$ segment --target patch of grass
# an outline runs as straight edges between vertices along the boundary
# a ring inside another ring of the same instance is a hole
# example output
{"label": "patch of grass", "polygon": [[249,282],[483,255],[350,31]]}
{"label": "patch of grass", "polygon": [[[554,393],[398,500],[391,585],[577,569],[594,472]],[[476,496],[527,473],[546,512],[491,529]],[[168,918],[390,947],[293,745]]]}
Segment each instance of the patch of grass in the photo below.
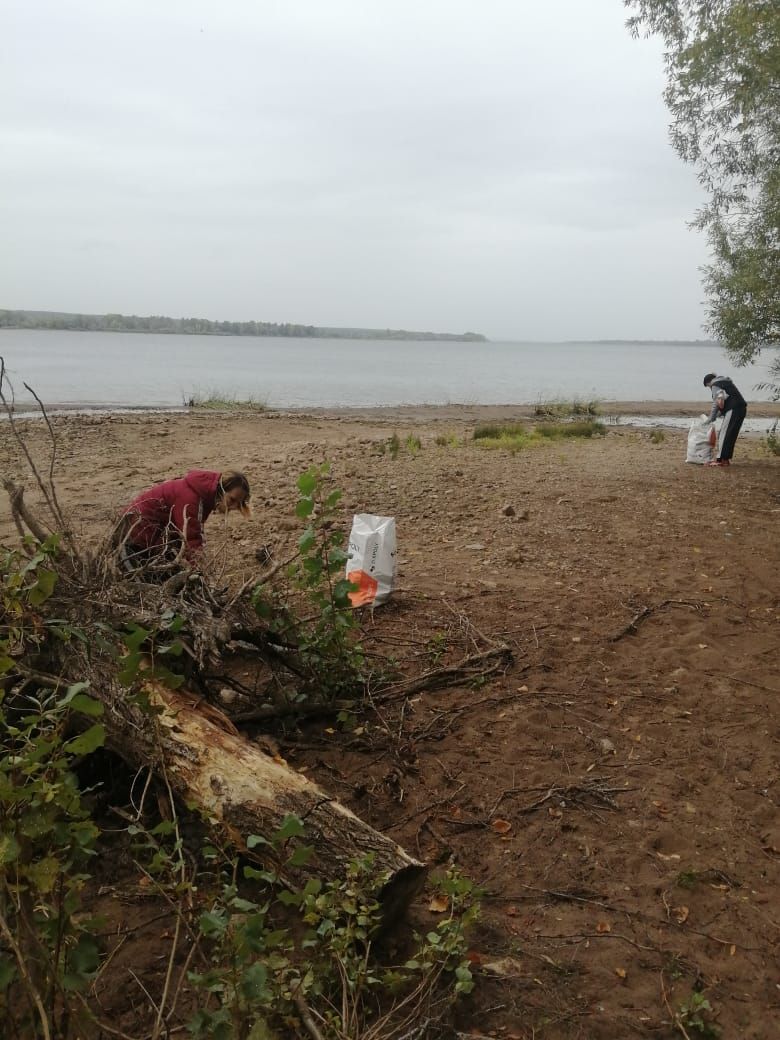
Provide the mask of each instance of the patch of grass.
{"label": "patch of grass", "polygon": [[595,401],[582,401],[575,399],[570,402],[552,400],[538,402],[534,410],[534,415],[539,418],[558,420],[576,417],[594,417],[601,414],[599,402]]}
{"label": "patch of grass", "polygon": [[592,419],[579,421],[548,424],[540,424],[535,431],[539,436],[549,439],[588,438],[605,435],[605,428],[603,423]]}
{"label": "patch of grass", "polygon": [[264,411],[268,409],[267,400],[251,395],[239,398],[237,394],[227,394],[213,390],[209,392],[196,391],[184,399],[184,405],[189,408],[195,408],[216,411]]}
{"label": "patch of grass", "polygon": [[493,440],[503,438],[516,438],[527,434],[527,427],[521,423],[501,424],[489,424],[481,425],[476,427],[473,435],[475,440]]}
{"label": "patch of grass", "polygon": [[692,889],[700,879],[699,873],[692,869],[682,871],[677,875],[675,884],[679,887],[687,889]]}
{"label": "patch of grass", "polygon": [[461,443],[456,433],[452,433],[448,434],[438,434],[435,438],[435,445],[442,447],[459,447]]}
{"label": "patch of grass", "polygon": [[659,444],[664,442],[666,438],[665,432],[659,429],[655,429],[650,432],[649,438],[650,442],[654,444]]}
{"label": "patch of grass", "polygon": [[409,434],[405,442],[406,448],[413,457],[422,449],[421,439],[417,435]]}
{"label": "patch of grass", "polygon": [[388,439],[387,446],[392,459],[396,459],[400,450],[401,443],[397,434],[393,433],[391,437]]}
{"label": "patch of grass", "polygon": [[474,433],[474,440],[487,447],[496,448],[505,448],[511,451],[517,451],[524,448],[556,440],[575,438],[588,438],[604,435],[606,431],[603,424],[595,420],[581,420],[581,421],[540,424],[534,428],[517,423],[503,425],[493,424],[478,426]]}
{"label": "patch of grass", "polygon": [[497,425],[490,425],[478,426],[474,432],[474,440],[482,446],[490,448],[504,448],[514,453],[530,445],[533,439],[532,435],[524,425],[519,423],[514,423],[503,426]]}

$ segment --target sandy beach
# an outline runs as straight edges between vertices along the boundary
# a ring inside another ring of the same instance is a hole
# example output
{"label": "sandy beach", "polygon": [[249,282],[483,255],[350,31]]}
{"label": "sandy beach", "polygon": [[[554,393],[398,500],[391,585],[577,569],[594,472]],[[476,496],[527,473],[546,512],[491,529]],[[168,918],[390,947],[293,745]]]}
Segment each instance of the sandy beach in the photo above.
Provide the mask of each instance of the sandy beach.
{"label": "sandy beach", "polygon": [[[399,588],[390,603],[366,620],[366,636],[401,661],[427,662],[435,644],[451,662],[469,650],[469,628],[512,647],[513,663],[505,674],[416,696],[394,723],[398,739],[388,751],[315,722],[275,737],[289,764],[305,770],[367,820],[430,863],[455,862],[486,890],[482,919],[473,937],[473,966],[504,961],[503,974],[486,969],[459,1013],[463,1031],[518,1037],[656,1037],[669,1016],[658,982],[671,960],[680,968],[666,997],[677,1005],[702,982],[724,1037],[763,1040],[778,1005],[778,882],[780,878],[780,781],[778,777],[780,678],[780,463],[758,435],[740,437],[730,470],[685,465],[686,433],[608,426],[604,437],[550,443],[524,451],[486,450],[472,439],[476,423],[528,418],[531,408],[448,406],[326,411],[65,416],[53,420],[57,446],[54,468],[60,499],[81,538],[96,544],[120,507],[142,488],[193,467],[245,469],[253,486],[253,520],[208,521],[208,550],[235,582],[257,573],[256,551],[266,545],[278,560],[293,549],[302,527],[294,514],[297,476],[310,464],[330,460],[334,485],[343,491],[343,530],[357,511],[396,516],[399,545]],[[602,404],[603,414],[699,415],[708,405],[700,402]],[[38,499],[7,422],[0,426],[2,474],[25,483],[33,505]],[[51,446],[43,423],[18,423],[43,472],[48,472]],[[138,933],[123,954],[149,964],[164,946],[153,926]],[[104,1013],[121,1028],[131,1020],[129,1000],[118,985],[104,993]],[[0,513],[0,543],[11,544],[17,537],[5,506]],[[751,405],[751,416],[780,417],[780,405]],[[415,910],[418,925],[432,919],[424,903]],[[386,445],[395,432],[401,445],[395,458]],[[498,816],[511,826],[500,834],[491,824]]]}

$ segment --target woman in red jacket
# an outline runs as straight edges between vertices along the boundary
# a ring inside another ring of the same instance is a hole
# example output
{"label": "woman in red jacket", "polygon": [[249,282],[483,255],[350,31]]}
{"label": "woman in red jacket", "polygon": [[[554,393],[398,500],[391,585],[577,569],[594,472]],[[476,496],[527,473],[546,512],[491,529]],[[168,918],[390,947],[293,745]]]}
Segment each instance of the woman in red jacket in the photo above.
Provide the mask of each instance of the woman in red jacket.
{"label": "woman in red jacket", "polygon": [[205,470],[191,470],[183,477],[159,484],[139,494],[124,511],[119,530],[119,556],[125,570],[133,571],[150,563],[169,563],[183,555],[190,563],[196,559],[204,544],[203,525],[213,510],[223,514],[237,510],[247,517],[250,513],[250,487],[244,473],[232,471],[222,473]]}

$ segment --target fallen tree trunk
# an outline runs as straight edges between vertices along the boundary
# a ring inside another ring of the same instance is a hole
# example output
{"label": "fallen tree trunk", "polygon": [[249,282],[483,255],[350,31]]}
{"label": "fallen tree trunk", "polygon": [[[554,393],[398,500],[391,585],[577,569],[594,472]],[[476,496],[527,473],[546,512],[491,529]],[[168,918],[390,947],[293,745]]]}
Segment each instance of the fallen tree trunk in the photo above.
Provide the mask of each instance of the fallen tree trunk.
{"label": "fallen tree trunk", "polygon": [[375,830],[310,780],[269,756],[240,735],[231,722],[217,708],[186,693],[171,690],[154,681],[145,683],[143,689],[154,710],[142,710],[128,695],[127,690],[109,681],[104,685],[93,683],[91,692],[105,704],[106,743],[133,767],[147,767],[165,776],[172,789],[186,804],[199,807],[211,824],[223,828],[233,845],[250,859],[264,860],[247,847],[247,838],[254,833],[270,839],[290,813],[304,821],[304,835],[290,843],[313,846],[315,852],[305,866],[295,869],[303,877],[340,878],[350,860],[373,853],[375,874],[389,876],[379,896],[386,925],[403,914],[425,880],[426,866],[409,856],[399,844]]}

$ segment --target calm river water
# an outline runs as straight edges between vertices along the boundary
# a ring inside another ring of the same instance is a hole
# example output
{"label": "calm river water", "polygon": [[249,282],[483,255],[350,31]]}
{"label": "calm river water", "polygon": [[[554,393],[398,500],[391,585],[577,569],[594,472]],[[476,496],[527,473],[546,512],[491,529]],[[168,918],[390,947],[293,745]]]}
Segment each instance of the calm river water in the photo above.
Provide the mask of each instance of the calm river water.
{"label": "calm river water", "polygon": [[757,365],[737,371],[721,350],[710,345],[607,343],[525,343],[395,342],[326,339],[258,338],[22,330],[0,330],[0,348],[20,406],[30,400],[21,382],[29,383],[49,407],[82,405],[88,407],[176,407],[194,395],[257,399],[272,408],[362,406],[413,404],[526,404],[546,400],[690,401],[710,396],[701,384],[704,373],[732,374],[747,399],[768,400],[770,395],[753,389],[766,378],[772,355],[765,355]]}

